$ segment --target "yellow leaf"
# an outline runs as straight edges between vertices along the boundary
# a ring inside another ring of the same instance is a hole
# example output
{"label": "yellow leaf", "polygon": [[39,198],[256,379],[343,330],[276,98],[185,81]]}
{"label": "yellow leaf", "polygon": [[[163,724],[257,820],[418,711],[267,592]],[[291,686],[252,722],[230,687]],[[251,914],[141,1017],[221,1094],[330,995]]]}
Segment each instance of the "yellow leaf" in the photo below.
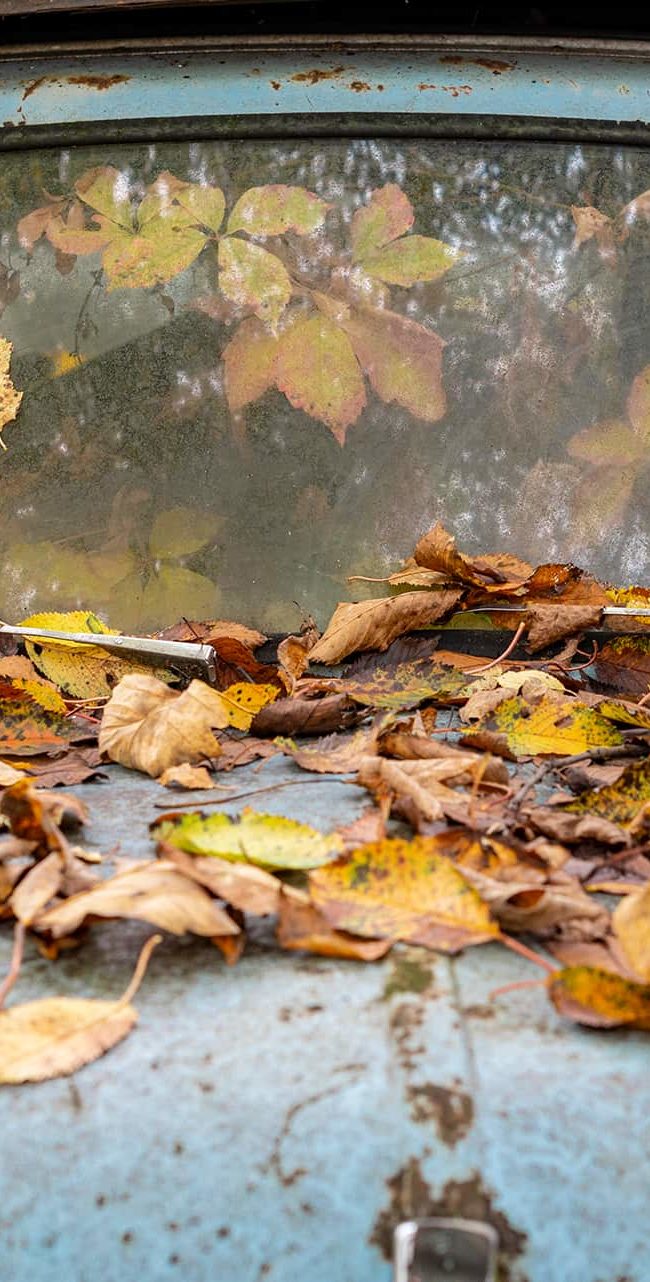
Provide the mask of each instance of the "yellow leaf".
{"label": "yellow leaf", "polygon": [[291,230],[303,235],[312,233],[320,227],[330,206],[318,196],[302,187],[279,184],[270,184],[249,189],[237,201],[231,213],[228,223],[228,233],[243,231],[251,235],[263,237],[281,235]]}
{"label": "yellow leaf", "polygon": [[122,997],[115,1001],[54,997],[23,1004],[0,1012],[0,1083],[7,1084],[41,1081],[70,1074],[96,1059],[123,1039],[137,1023],[137,1011],[130,1003],[142,980],[151,951],[160,941],[160,936],[152,936],[143,947],[131,982]]}
{"label": "yellow leaf", "polygon": [[475,746],[513,757],[525,755],[574,755],[596,747],[621,745],[624,739],[619,731],[595,710],[577,702],[557,703],[546,696],[533,707],[519,695],[502,701],[497,708],[476,725],[463,731]]}
{"label": "yellow leaf", "polygon": [[219,232],[225,209],[225,200],[223,192],[217,187],[207,185],[189,184],[180,188],[176,194],[176,202],[200,224],[215,232]]}
{"label": "yellow leaf", "polygon": [[155,835],[164,843],[168,843],[190,854],[205,856],[218,856],[222,859],[247,862],[263,868],[286,869],[309,869],[318,867],[337,857],[343,849],[343,841],[337,832],[324,834],[309,826],[289,819],[255,812],[245,807],[239,819],[233,820],[226,814],[218,812],[205,817],[199,813],[191,813],[178,820],[161,818],[154,827]]}
{"label": "yellow leaf", "polygon": [[648,454],[648,448],[640,437],[634,433],[623,420],[608,420],[578,432],[567,443],[567,451],[571,457],[587,461],[597,466],[622,466],[635,463]]}
{"label": "yellow leaf", "polygon": [[399,664],[393,668],[385,669],[378,666],[364,679],[346,678],[341,684],[341,690],[356,702],[393,711],[416,707],[420,703],[435,699],[445,702],[461,694],[466,686],[466,677],[456,669],[427,659],[422,659]]}
{"label": "yellow leaf", "polygon": [[126,632],[148,633],[163,627],[182,612],[188,617],[199,619],[211,617],[219,605],[220,593],[218,586],[209,578],[185,567],[163,561],[160,566],[144,576],[138,571],[132,572],[115,584],[108,599],[110,613]]}
{"label": "yellow leaf", "polygon": [[645,759],[627,766],[615,783],[607,785],[599,789],[583,792],[572,801],[561,807],[562,813],[595,815],[606,819],[622,828],[631,828],[650,805],[650,759]]}
{"label": "yellow leaf", "polygon": [[241,307],[251,308],[255,315],[273,325],[277,323],[291,297],[292,285],[286,269],[278,257],[257,245],[241,239],[226,237],[219,242],[218,257],[220,270],[219,283],[222,292],[227,299]]}
{"label": "yellow leaf", "polygon": [[650,983],[650,884],[639,890],[633,890],[615,909],[612,919],[613,929],[626,958],[633,970],[644,983]]}
{"label": "yellow leaf", "polygon": [[51,378],[59,378],[80,367],[87,361],[87,357],[60,348],[50,354],[50,359],[52,368],[51,373]]}
{"label": "yellow leaf", "polygon": [[418,591],[403,593],[397,596],[369,600],[358,603],[339,603],[323,635],[310,653],[310,662],[335,663],[353,652],[373,649],[386,650],[393,640],[404,633],[436,622],[451,610],[460,598],[460,592],[452,591]]}
{"label": "yellow leaf", "polygon": [[112,222],[126,229],[131,229],[133,224],[126,173],[122,172],[111,166],[103,166],[89,170],[75,183],[75,191],[83,202]]}
{"label": "yellow leaf", "polygon": [[222,522],[221,518],[212,513],[190,508],[177,507],[160,513],[155,517],[149,541],[150,553],[156,558],[174,558],[182,556],[189,556],[201,549],[214,538]]}
{"label": "yellow leaf", "polygon": [[226,724],[239,730],[248,731],[256,714],[264,707],[275,700],[280,692],[278,687],[266,684],[258,685],[251,682],[244,682],[231,685],[224,691],[218,693],[227,719]]}
{"label": "yellow leaf", "polygon": [[67,710],[66,704],[59,692],[50,685],[35,679],[18,678],[12,682],[14,687],[25,691],[33,701],[46,710],[63,716]]}
{"label": "yellow leaf", "polygon": [[478,894],[448,859],[436,853],[435,839],[418,837],[410,841],[391,839],[363,846],[310,876],[311,897],[331,926],[364,936],[407,941],[449,953],[499,937],[499,929]]}
{"label": "yellow leaf", "polygon": [[578,1023],[597,1028],[608,1028],[624,1026],[650,1032],[650,986],[637,984],[614,973],[586,966],[572,966],[559,971],[550,977],[548,984],[550,998],[560,1014]]}
{"label": "yellow leaf", "polygon": [[340,326],[323,315],[315,315],[304,321],[299,321],[281,335],[276,362],[276,382],[291,404],[329,427],[339,444],[344,445],[347,428],[356,422],[366,403],[365,387],[362,373],[349,338]]}
{"label": "yellow leaf", "polygon": [[2,439],[2,430],[6,425],[15,420],[23,398],[23,393],[16,390],[10,378],[10,365],[13,345],[0,335],[0,446],[6,448]]}
{"label": "yellow leaf", "polygon": [[[151,673],[151,668],[119,655],[112,655],[93,648],[72,642],[57,640],[45,642],[27,640],[25,646],[34,664],[49,680],[72,696],[79,699],[108,698],[121,678],[132,673]],[[117,635],[116,631],[107,627],[94,613],[86,611],[74,611],[66,613],[45,613],[33,615],[23,621],[23,625],[62,631],[95,633],[99,635]],[[156,674],[160,680],[173,680],[172,674],[163,669],[155,669]]]}
{"label": "yellow leaf", "polygon": [[358,261],[409,231],[414,221],[413,208],[407,196],[397,184],[387,184],[382,188],[373,191],[367,204],[356,211],[352,219],[350,229],[350,238],[354,259]]}
{"label": "yellow leaf", "polygon": [[436,281],[449,270],[462,255],[460,251],[445,243],[432,238],[419,235],[408,235],[392,242],[376,252],[363,256],[362,263],[364,270],[386,283],[409,287],[420,281]]}
{"label": "yellow leaf", "polygon": [[[26,627],[32,626],[39,629],[59,631],[90,633],[109,635],[117,635],[116,630],[109,627],[91,611],[78,610],[67,612],[43,612],[31,615],[21,621],[21,626]],[[92,653],[91,648],[74,642],[54,639],[46,644],[57,649],[61,648],[78,652]]]}
{"label": "yellow leaf", "polygon": [[186,762],[179,765],[170,767],[163,772],[158,781],[163,786],[172,789],[177,788],[191,790],[208,790],[214,788],[215,784],[209,771],[204,766],[192,766]]}
{"label": "yellow leaf", "polygon": [[159,860],[142,862],[129,870],[99,882],[91,889],[72,896],[37,917],[34,925],[39,932],[50,932],[55,939],[68,935],[79,928],[88,917],[131,919],[149,922],[177,936],[190,933],[209,938],[215,935],[239,934],[238,926],[198,883],[186,877],[171,863]]}
{"label": "yellow leaf", "polygon": [[256,400],[275,384],[275,364],[278,347],[278,339],[267,331],[257,318],[249,317],[242,322],[222,354],[225,368],[225,388],[229,407],[233,411],[238,411],[251,402]]}

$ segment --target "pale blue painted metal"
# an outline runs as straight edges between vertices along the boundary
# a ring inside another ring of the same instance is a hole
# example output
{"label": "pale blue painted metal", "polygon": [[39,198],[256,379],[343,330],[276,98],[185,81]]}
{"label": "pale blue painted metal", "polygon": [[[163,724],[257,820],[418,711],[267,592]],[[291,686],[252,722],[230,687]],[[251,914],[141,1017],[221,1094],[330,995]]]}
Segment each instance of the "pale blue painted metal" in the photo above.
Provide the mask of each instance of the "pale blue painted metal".
{"label": "pale blue painted metal", "polygon": [[[540,987],[491,999],[491,990],[523,977],[521,960],[495,947],[476,949],[455,960],[410,951],[432,974],[427,991],[385,993],[396,976],[396,960],[367,966],[275,951],[270,926],[264,926],[234,971],[203,941],[169,939],[156,952],[137,1002],[140,1024],[127,1041],[70,1080],[0,1092],[2,1282],[231,1282],[390,1282],[390,1265],[378,1248],[391,1220],[451,1207],[485,1217],[485,1192],[502,1236],[510,1225],[504,1282],[645,1282],[650,1275],[650,1242],[646,1231],[650,1129],[647,1038],[642,1035],[587,1033],[559,1020]],[[31,949],[12,1002],[57,993],[111,997],[123,989],[148,927],[108,922],[95,927],[83,948],[52,965]],[[120,843],[119,855],[142,857],[151,851],[147,828],[162,790],[153,782],[111,767],[111,782],[81,789],[94,820],[89,836],[104,851]],[[289,762],[272,760],[257,775],[251,766],[235,774],[240,791],[301,779],[301,784],[254,797],[250,804],[326,826],[348,821],[366,805],[366,793],[339,781],[309,781]],[[441,1089],[452,1113],[436,1122],[435,1091]],[[9,931],[0,935],[0,973],[9,960]]]}
{"label": "pale blue painted metal", "polygon": [[[600,58],[570,55],[557,56],[429,53],[325,53],[302,51],[292,54],[183,54],[0,62],[0,119],[7,127],[150,118],[201,117],[222,115],[396,112],[416,115],[450,113],[466,116],[498,115],[634,122],[650,122],[650,64],[639,58]],[[106,89],[83,82],[86,78],[126,77]]]}

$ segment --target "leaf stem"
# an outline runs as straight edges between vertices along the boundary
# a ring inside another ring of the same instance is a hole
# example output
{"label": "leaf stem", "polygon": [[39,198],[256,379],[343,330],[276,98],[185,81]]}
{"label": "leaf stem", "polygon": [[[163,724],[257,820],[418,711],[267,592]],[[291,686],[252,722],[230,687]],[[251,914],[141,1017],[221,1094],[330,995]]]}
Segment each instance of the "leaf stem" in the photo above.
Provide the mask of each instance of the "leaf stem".
{"label": "leaf stem", "polygon": [[526,621],[522,621],[519,625],[510,642],[506,649],[499,656],[485,664],[481,665],[477,668],[467,670],[467,676],[482,674],[500,665],[512,653],[526,629],[527,625]]}
{"label": "leaf stem", "polygon": [[148,965],[151,954],[157,945],[162,942],[162,937],[159,933],[149,937],[140,952],[132,978],[123,995],[119,1000],[119,1005],[128,1005],[140,987]]}
{"label": "leaf stem", "polygon": [[25,926],[23,922],[17,921],[15,926],[13,947],[9,970],[4,980],[0,986],[0,1011],[3,1007],[6,998],[18,979],[23,959],[25,932]]}
{"label": "leaf stem", "polygon": [[502,943],[512,951],[533,962],[550,973],[555,973],[557,968],[533,950],[511,936],[502,933],[499,938]]}

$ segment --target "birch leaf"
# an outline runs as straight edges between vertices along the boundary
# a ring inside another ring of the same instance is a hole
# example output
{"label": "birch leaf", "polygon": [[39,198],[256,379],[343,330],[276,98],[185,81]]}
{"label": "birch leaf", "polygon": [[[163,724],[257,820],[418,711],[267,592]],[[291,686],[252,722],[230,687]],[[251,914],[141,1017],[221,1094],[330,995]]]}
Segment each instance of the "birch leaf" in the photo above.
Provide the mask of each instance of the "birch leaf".
{"label": "birch leaf", "polygon": [[124,1038],[136,1024],[138,1016],[131,1002],[141,983],[152,950],[160,941],[160,936],[152,936],[143,947],[131,982],[122,997],[114,1001],[58,997],[42,999],[0,1011],[0,1084],[11,1084],[41,1081],[67,1075],[98,1058]]}
{"label": "birch leaf", "polygon": [[343,849],[342,839],[337,832],[324,834],[305,824],[277,816],[258,813],[246,807],[237,821],[220,812],[205,817],[199,813],[186,814],[180,819],[162,817],[154,826],[154,832],[159,839],[191,854],[205,856],[218,856],[222,859],[247,862],[268,869],[308,869],[318,867],[337,857]]}

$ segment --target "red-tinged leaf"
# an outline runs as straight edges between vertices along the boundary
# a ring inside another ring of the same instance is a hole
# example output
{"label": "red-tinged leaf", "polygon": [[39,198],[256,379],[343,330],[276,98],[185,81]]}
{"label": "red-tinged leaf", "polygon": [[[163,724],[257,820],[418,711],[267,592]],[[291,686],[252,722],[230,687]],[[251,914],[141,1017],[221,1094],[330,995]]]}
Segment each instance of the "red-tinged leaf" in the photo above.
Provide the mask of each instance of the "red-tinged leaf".
{"label": "red-tinged leaf", "polygon": [[437,852],[435,838],[416,838],[411,841],[392,839],[366,845],[310,874],[309,883],[312,900],[331,926],[365,937],[401,940],[450,953],[499,937],[499,929],[485,904],[450,860]]}
{"label": "red-tinged leaf", "polygon": [[611,466],[594,469],[579,484],[574,494],[572,526],[576,537],[587,543],[598,542],[604,530],[610,530],[619,524],[630,500],[636,479],[636,470],[632,467]]}
{"label": "red-tinged leaf", "polygon": [[273,325],[277,323],[291,296],[292,290],[291,282],[285,267],[279,258],[258,246],[238,238],[228,238],[221,239],[218,252],[220,272],[219,279],[220,288],[225,297],[240,307],[252,309],[257,317]]}
{"label": "red-tinged leaf", "polygon": [[46,232],[51,220],[61,212],[64,202],[60,199],[32,211],[19,220],[17,227],[18,240],[22,248],[31,253],[35,244]]}
{"label": "red-tinged leaf", "polygon": [[275,384],[275,364],[279,341],[265,329],[258,319],[250,317],[242,322],[223,353],[225,368],[225,389],[229,407],[234,412],[256,400]]}
{"label": "red-tinged leaf", "polygon": [[573,436],[568,442],[567,451],[571,457],[589,462],[596,466],[624,466],[638,461],[647,454],[647,446],[630,428],[627,423],[621,420],[608,420],[584,429]]}
{"label": "red-tinged leaf", "polygon": [[595,670],[598,681],[622,694],[638,696],[645,695],[650,689],[650,638],[629,636],[614,639],[602,647],[595,660]]}
{"label": "red-tinged leaf", "polygon": [[358,260],[387,244],[410,230],[414,221],[414,215],[410,200],[397,184],[388,184],[373,192],[367,205],[356,211],[351,221],[350,239],[354,259]]}
{"label": "red-tinged leaf", "polygon": [[435,239],[418,235],[410,235],[387,245],[382,250],[364,257],[363,266],[369,275],[378,278],[386,283],[409,287],[418,282],[436,280],[446,273],[462,255],[453,247]]}
{"label": "red-tinged leaf", "polygon": [[291,404],[327,425],[341,445],[345,442],[346,431],[358,418],[366,403],[364,380],[350,340],[340,327],[321,314],[297,323],[280,337],[276,369],[277,386],[287,397]]}
{"label": "red-tinged leaf", "polygon": [[111,222],[128,230],[132,230],[133,222],[126,175],[110,165],[89,170],[75,183],[75,191],[82,201]]}
{"label": "red-tinged leaf", "polygon": [[627,403],[627,412],[629,420],[634,430],[646,444],[650,444],[650,365],[647,365],[634,379],[631,387]]}
{"label": "red-tinged leaf", "polygon": [[650,1032],[650,986],[636,983],[610,971],[600,970],[586,966],[571,966],[557,972],[549,978],[549,997],[560,1014],[578,1023],[597,1028],[611,1028],[624,1026]]}
{"label": "red-tinged leaf", "polygon": [[329,205],[324,200],[302,187],[276,184],[249,189],[241,196],[233,208],[228,223],[228,233],[243,231],[253,236],[278,236],[290,230],[301,234],[311,234],[323,224]]}
{"label": "red-tinged leaf", "polygon": [[223,193],[218,187],[193,184],[183,187],[176,195],[177,204],[192,216],[195,222],[215,232],[219,232],[225,210],[225,198]]}
{"label": "red-tinged leaf", "polygon": [[62,215],[52,218],[49,222],[46,229],[47,238],[57,250],[66,255],[82,256],[98,252],[104,248],[110,240],[111,230],[111,224],[105,223],[105,229],[87,228],[78,225],[77,221],[65,220]]}
{"label": "red-tinged leaf", "polygon": [[436,422],[445,415],[447,404],[442,379],[442,355],[444,344],[438,335],[415,322],[391,311],[364,307],[352,313],[350,318],[341,322],[341,326],[349,336],[356,355],[377,394],[387,403],[395,402],[425,422]]}

